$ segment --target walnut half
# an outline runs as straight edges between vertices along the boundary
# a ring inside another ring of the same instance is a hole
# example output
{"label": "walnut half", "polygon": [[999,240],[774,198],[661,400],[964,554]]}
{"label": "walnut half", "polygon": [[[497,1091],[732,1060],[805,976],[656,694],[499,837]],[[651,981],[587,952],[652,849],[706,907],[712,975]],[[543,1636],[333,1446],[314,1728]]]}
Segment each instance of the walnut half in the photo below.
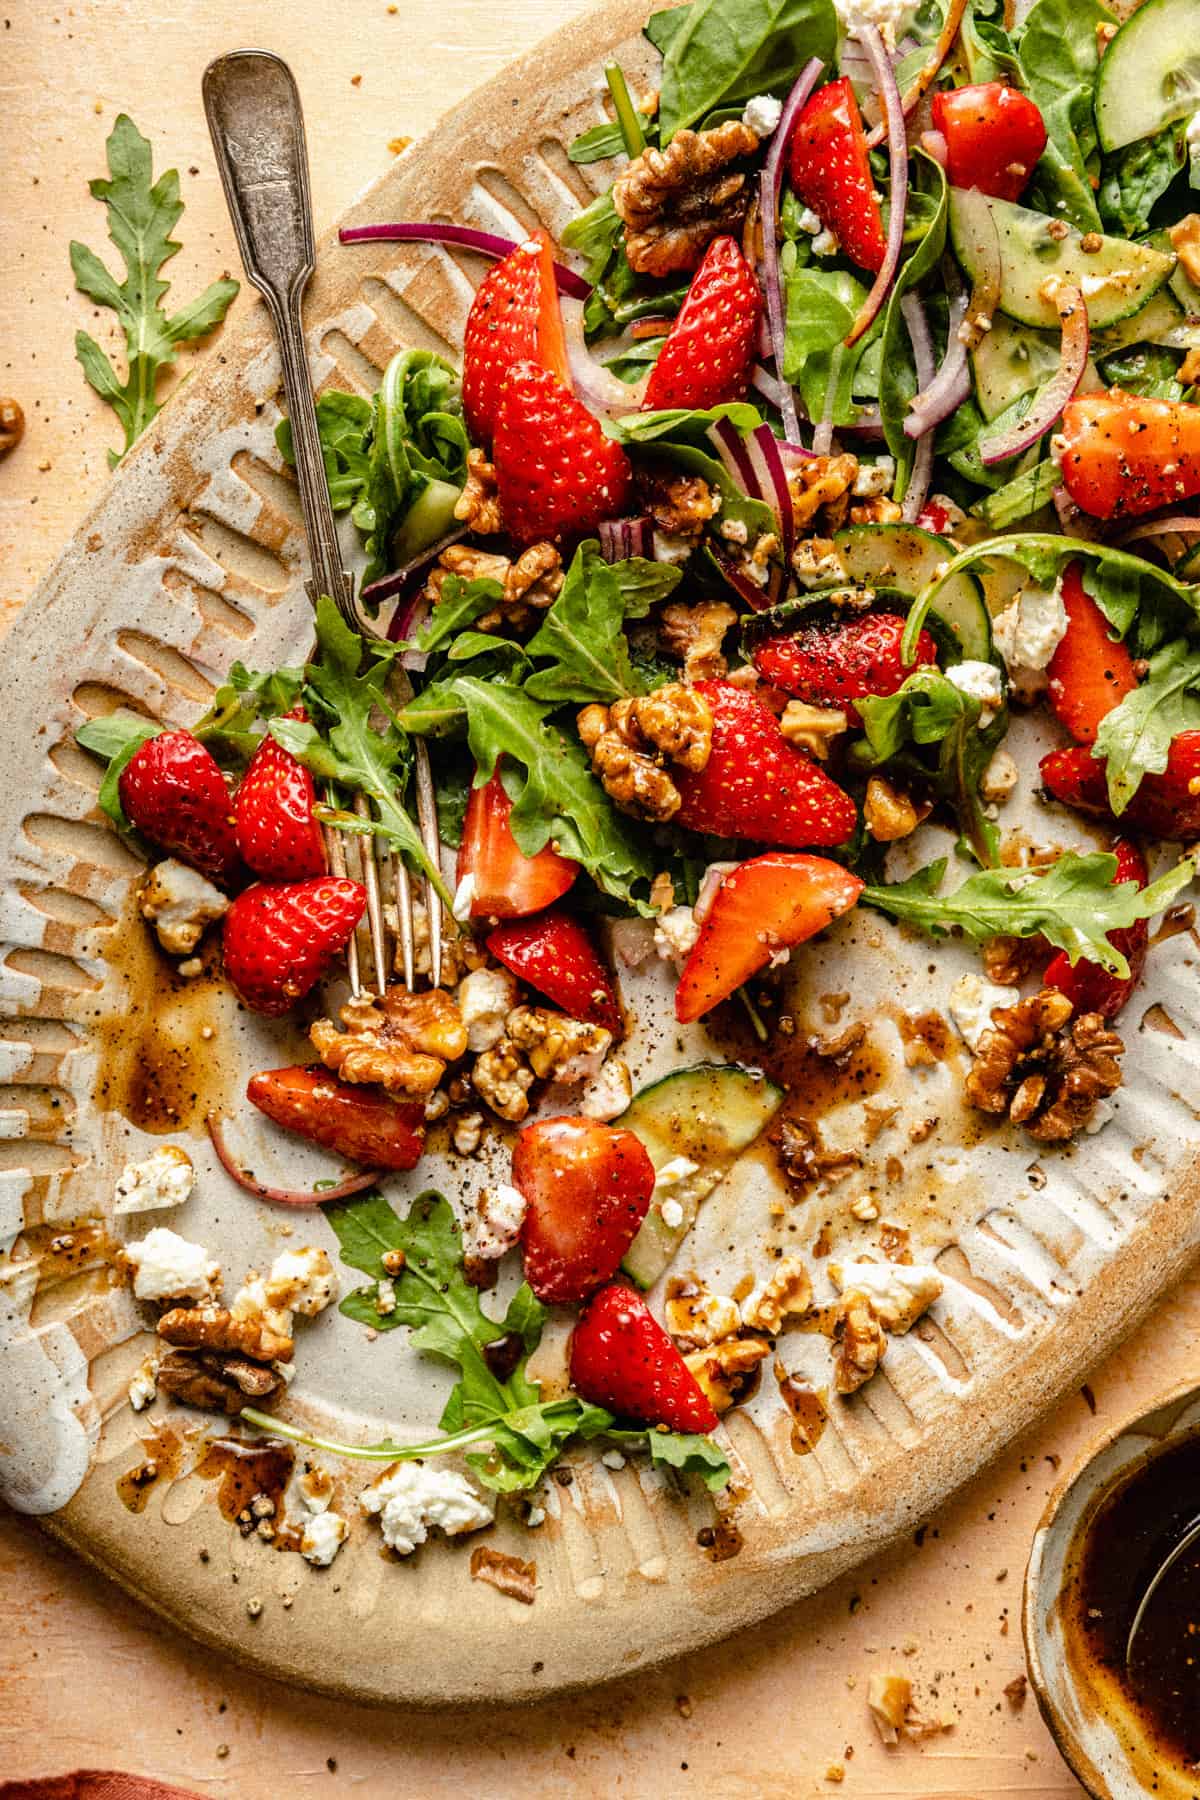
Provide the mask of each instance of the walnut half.
{"label": "walnut half", "polygon": [[695,773],[705,768],[711,754],[714,722],[711,710],[702,695],[680,683],[668,683],[650,694],[617,702],[610,709],[596,703],[582,709],[576,721],[581,740],[591,755],[592,765],[606,790],[619,806],[637,816],[660,822],[670,819],[679,809],[682,796],[664,765],[668,761]]}
{"label": "walnut half", "polygon": [[175,1350],[168,1354],[158,1366],[157,1384],[160,1394],[205,1411],[220,1411],[232,1416],[240,1413],[247,1404],[259,1404],[275,1396],[284,1386],[283,1377],[272,1368],[247,1358],[210,1351]]}
{"label": "walnut half", "polygon": [[736,165],[756,152],[760,143],[757,134],[739,120],[731,120],[703,133],[685,129],[676,132],[666,149],[646,148],[617,179],[613,192],[614,205],[625,226],[625,253],[634,272],[659,276],[696,269],[713,237],[740,229],[751,197],[747,168]]}
{"label": "walnut half", "polygon": [[1094,1012],[1072,1019],[1072,1003],[1057,990],[1047,989],[1010,1007],[994,1009],[993,1027],[982,1036],[966,1081],[967,1098],[981,1111],[1006,1115],[1039,1142],[1067,1141],[1090,1121],[1099,1102],[1117,1090],[1123,1077],[1118,1059],[1124,1052],[1124,1041]]}

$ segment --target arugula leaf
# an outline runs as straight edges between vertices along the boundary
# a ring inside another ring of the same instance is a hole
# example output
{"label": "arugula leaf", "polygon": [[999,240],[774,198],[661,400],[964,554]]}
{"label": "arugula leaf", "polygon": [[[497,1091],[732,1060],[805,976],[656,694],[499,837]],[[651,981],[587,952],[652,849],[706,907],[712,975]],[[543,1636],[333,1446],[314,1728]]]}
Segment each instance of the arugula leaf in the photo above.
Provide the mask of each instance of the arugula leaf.
{"label": "arugula leaf", "polygon": [[1200,651],[1185,639],[1176,639],[1163,646],[1150,660],[1147,678],[1104,717],[1099,728],[1093,754],[1106,760],[1106,773],[1110,805],[1118,816],[1125,810],[1146,774],[1165,771],[1172,741],[1181,731],[1200,728]]}
{"label": "arugula leaf", "polygon": [[[368,827],[391,840],[412,867],[429,875],[447,905],[451,901],[440,872],[429,857],[418,830],[398,798],[407,771],[408,747],[396,724],[385,688],[397,647],[373,641],[365,657],[363,639],[343,622],[332,599],[320,596],[315,617],[318,656],[305,667],[304,695],[310,720],[272,719],[270,733],[315,775],[336,782],[368,797],[376,813]],[[364,830],[363,822],[355,819],[347,828]],[[341,825],[344,821],[332,815],[331,822]]]}
{"label": "arugula leaf", "polygon": [[[727,1485],[732,1470],[722,1453],[708,1438],[620,1426],[610,1412],[573,1394],[542,1402],[539,1385],[526,1374],[526,1360],[539,1343],[547,1313],[525,1283],[514,1293],[502,1320],[493,1320],[483,1309],[478,1291],[465,1280],[459,1229],[447,1200],[430,1190],[416,1198],[403,1220],[378,1193],[328,1206],[326,1216],[339,1241],[341,1260],[373,1278],[373,1286],[357,1290],[341,1302],[342,1313],[379,1331],[409,1326],[414,1346],[451,1364],[460,1374],[439,1422],[444,1436],[427,1443],[401,1445],[389,1440],[370,1446],[344,1446],[316,1438],[267,1415],[253,1415],[249,1422],[315,1446],[370,1460],[406,1460],[491,1443],[491,1452],[470,1454],[467,1460],[484,1486],[498,1492],[519,1492],[533,1487],[572,1439],[605,1436],[649,1450],[653,1461],[699,1476],[713,1492]],[[520,1353],[513,1371],[503,1381],[494,1374],[486,1356],[489,1348],[514,1337],[520,1340]],[[391,1280],[396,1306],[386,1315],[378,1311],[379,1282]],[[400,1274],[389,1278],[382,1257],[400,1250],[406,1261]]]}
{"label": "arugula leaf", "polygon": [[[578,166],[588,165],[618,155],[627,154],[619,121],[614,120],[598,124],[573,139],[568,151],[569,159]],[[644,136],[654,129],[655,120],[637,111],[636,118]]]}
{"label": "arugula leaf", "polygon": [[594,776],[582,744],[568,737],[547,718],[551,709],[520,690],[483,677],[470,665],[433,683],[403,710],[399,722],[410,732],[439,734],[465,727],[477,768],[476,785],[485,785],[503,755],[508,776],[521,769],[525,776],[513,798],[510,826],[520,849],[530,857],[552,840],[563,855],[582,863],[603,891],[649,914],[647,904],[634,896],[634,887],[653,878],[655,864]]}
{"label": "arugula leaf", "polygon": [[145,742],[161,733],[164,727],[125,708],[118,708],[113,713],[88,721],[75,732],[76,742],[83,748],[105,759],[108,765],[98,795],[99,807],[121,832],[130,833],[132,828],[124,812],[119,793],[119,778],[127,764]]}
{"label": "arugula leaf", "polygon": [[977,872],[947,895],[937,893],[948,866],[945,857],[925,867],[903,883],[863,888],[861,901],[939,937],[957,929],[977,942],[999,935],[1025,937],[1044,935],[1052,945],[1067,952],[1072,964],[1085,957],[1124,979],[1130,973],[1126,959],[1109,941],[1110,933],[1157,914],[1196,877],[1195,863],[1186,858],[1143,891],[1132,880],[1115,884],[1117,858],[1110,853],[1067,853],[1045,870],[994,869]]}
{"label": "arugula leaf", "polygon": [[693,0],[681,25],[672,31],[664,52],[660,86],[660,134],[664,147],[679,129],[693,125],[715,109],[743,104],[757,94],[786,91],[803,63],[814,56],[831,65],[837,48],[838,22],[831,0]]}
{"label": "arugula leaf", "polygon": [[171,169],[153,183],[151,146],[124,112],[117,118],[106,145],[110,179],[95,179],[88,186],[93,197],[106,205],[109,236],[124,260],[127,278],[119,284],[97,256],[77,240],[70,243],[70,261],[78,290],[118,314],[127,344],[127,376],[121,383],[108,356],[88,333],[79,330],[75,340],[76,355],[91,386],[117,412],[126,440],[121,453],[109,452],[110,465],[115,465],[160,410],[155,394],[160,374],[176,362],[179,346],[202,339],[220,324],[240,287],[236,280],[219,279],[178,312],[168,317],[160,305],[171,285],[160,277],[162,268],[181,246],[171,235],[183,212],[177,171]]}
{"label": "arugula leaf", "polygon": [[297,704],[303,686],[304,670],[297,668],[284,668],[268,672],[252,671],[239,661],[232,666],[227,681],[216,690],[208,711],[190,729],[218,757],[246,760],[253,755],[262,740],[261,734],[251,729],[255,722],[285,714]]}
{"label": "arugula leaf", "polygon": [[643,444],[665,439],[687,444],[700,449],[708,449],[708,432],[722,420],[729,419],[742,437],[763,423],[762,415],[756,406],[746,401],[721,403],[709,409],[663,409],[622,415],[611,424],[611,435],[621,444]]}
{"label": "arugula leaf", "polygon": [[961,29],[961,40],[969,79],[972,83],[1009,82],[1021,87],[1025,85],[1024,72],[1009,35],[1003,24],[1004,10],[995,0],[975,0],[967,9]]}
{"label": "arugula leaf", "polygon": [[[373,403],[361,396],[328,389],[317,397],[316,404],[317,423],[330,498],[335,513],[346,511],[360,499],[370,473],[370,448],[374,422]],[[276,428],[275,441],[280,455],[290,467],[296,466],[290,419],[282,418]]]}
{"label": "arugula leaf", "polygon": [[418,648],[424,652],[432,652],[446,643],[503,599],[503,586],[497,581],[483,577],[466,582],[460,577],[451,575],[443,584],[437,602],[417,639]]}
{"label": "arugula leaf", "polygon": [[534,698],[559,704],[615,700],[645,691],[631,667],[628,643],[623,629],[626,619],[644,617],[652,603],[670,594],[681,579],[681,569],[638,558],[609,565],[603,558],[595,541],[584,542],[572,561],[561,590],[525,649],[531,660],[551,659],[552,667],[537,670],[525,683],[525,692]]}
{"label": "arugula leaf", "polygon": [[1049,139],[1036,170],[1031,195],[1024,203],[1066,220],[1084,232],[1102,228],[1091,179],[1098,166],[1098,144],[1093,111],[1093,96],[1100,51],[1098,29],[1114,22],[1112,14],[1095,0],[1037,0],[1026,17],[1017,40],[1024,87],[1041,111]]}

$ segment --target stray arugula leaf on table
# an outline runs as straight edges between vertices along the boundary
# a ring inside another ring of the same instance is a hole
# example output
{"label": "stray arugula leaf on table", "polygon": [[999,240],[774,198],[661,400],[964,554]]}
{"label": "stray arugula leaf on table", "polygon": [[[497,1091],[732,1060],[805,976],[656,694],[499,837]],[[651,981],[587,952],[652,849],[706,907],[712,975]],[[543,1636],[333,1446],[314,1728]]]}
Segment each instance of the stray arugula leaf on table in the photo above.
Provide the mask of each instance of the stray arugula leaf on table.
{"label": "stray arugula leaf on table", "polygon": [[1172,742],[1180,732],[1200,728],[1200,650],[1188,640],[1176,639],[1163,646],[1150,660],[1146,678],[1101,720],[1093,754],[1105,758],[1109,803],[1118,816],[1127,808],[1145,775],[1165,771]]}
{"label": "stray arugula leaf on table", "polygon": [[[445,1435],[425,1443],[349,1446],[316,1439],[265,1414],[242,1415],[263,1429],[353,1457],[387,1462],[432,1456],[489,1443],[490,1450],[473,1451],[465,1457],[483,1486],[497,1492],[523,1492],[533,1488],[572,1440],[604,1436],[635,1448],[648,1449],[654,1462],[699,1475],[711,1492],[719,1491],[730,1481],[730,1464],[710,1438],[621,1425],[607,1410],[570,1394],[546,1402],[527,1372],[528,1357],[539,1344],[547,1314],[526,1284],[516,1289],[501,1320],[492,1319],[483,1309],[478,1291],[465,1280],[459,1229],[447,1200],[432,1190],[415,1199],[403,1220],[379,1194],[329,1206],[325,1213],[339,1241],[342,1260],[372,1278],[372,1284],[346,1296],[339,1309],[349,1317],[382,1332],[405,1326],[411,1330],[413,1346],[451,1365],[459,1374],[438,1424]],[[395,1309],[381,1315],[376,1302],[383,1280],[394,1288]],[[404,1268],[389,1276],[382,1258],[394,1250],[404,1253]],[[516,1359],[503,1379],[492,1370],[488,1351],[504,1352],[502,1367]]]}
{"label": "stray arugula leaf on table", "polygon": [[1130,974],[1126,957],[1109,942],[1111,933],[1161,912],[1196,876],[1196,864],[1187,857],[1144,890],[1131,880],[1116,884],[1117,858],[1109,853],[1066,853],[1046,870],[992,869],[977,872],[948,894],[938,892],[948,864],[944,857],[923,868],[903,883],[867,886],[860,901],[940,938],[957,929],[976,942],[999,936],[1044,936],[1053,946],[1066,952],[1072,963],[1084,957],[1124,979]]}
{"label": "stray arugula leaf on table", "polygon": [[75,338],[76,355],[91,386],[115,410],[126,439],[121,453],[109,451],[110,466],[116,464],[159,411],[156,391],[160,374],[175,363],[180,346],[202,339],[222,322],[240,284],[227,278],[216,281],[172,316],[160,305],[171,285],[161,277],[161,269],[181,247],[171,236],[183,212],[177,170],[171,169],[153,182],[151,146],[124,112],[118,116],[106,145],[109,176],[89,183],[91,195],[107,207],[109,237],[123,258],[127,278],[119,283],[92,250],[74,240],[70,245],[70,261],[78,290],[118,315],[127,343],[127,375],[122,383],[105,351],[82,329]]}

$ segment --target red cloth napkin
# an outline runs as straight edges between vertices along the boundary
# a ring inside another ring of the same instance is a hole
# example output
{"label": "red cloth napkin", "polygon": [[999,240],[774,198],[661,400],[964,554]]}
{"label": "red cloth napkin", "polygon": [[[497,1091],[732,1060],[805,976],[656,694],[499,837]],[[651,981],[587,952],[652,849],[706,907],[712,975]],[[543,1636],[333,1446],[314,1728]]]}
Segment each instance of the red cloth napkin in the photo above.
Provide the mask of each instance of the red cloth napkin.
{"label": "red cloth napkin", "polygon": [[0,1800],[200,1800],[199,1796],[153,1778],[114,1771],[80,1770],[60,1776],[0,1783]]}

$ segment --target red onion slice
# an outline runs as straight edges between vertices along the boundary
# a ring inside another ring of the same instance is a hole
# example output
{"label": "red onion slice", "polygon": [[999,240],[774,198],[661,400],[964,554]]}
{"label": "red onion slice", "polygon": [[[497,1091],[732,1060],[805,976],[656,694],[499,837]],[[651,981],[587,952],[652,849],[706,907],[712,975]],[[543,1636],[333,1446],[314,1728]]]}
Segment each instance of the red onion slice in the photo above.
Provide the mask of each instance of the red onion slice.
{"label": "red onion slice", "polygon": [[1062,282],[1055,284],[1051,297],[1063,328],[1060,369],[1038,391],[1029,410],[1021,420],[1001,432],[981,437],[978,444],[979,454],[985,467],[1008,460],[1031,448],[1056,424],[1065,406],[1075,393],[1087,367],[1090,338],[1086,304],[1079,289]]}
{"label": "red onion slice", "polygon": [[754,469],[740,434],[728,417],[723,417],[708,431],[708,436],[728,474],[743,492],[753,499],[762,500],[764,495],[757,483]]}
{"label": "red onion slice", "polygon": [[635,557],[654,560],[652,521],[647,515],[601,521],[598,530],[601,553],[606,562],[613,563]]}
{"label": "red onion slice", "polygon": [[[908,293],[900,300],[900,307],[911,340],[918,381],[922,388],[928,387],[933,378],[935,361],[932,341],[923,305],[917,293]],[[927,430],[917,443],[912,466],[901,507],[903,521],[914,524],[922,510],[930,488],[934,457],[934,439],[932,431]]]}
{"label": "red onion slice", "polygon": [[890,181],[888,231],[884,258],[871,290],[845,341],[850,347],[862,336],[874,321],[891,287],[902,254],[908,187],[908,149],[903,108],[892,65],[877,27],[865,23],[856,26],[854,32],[872,64],[887,132]]}
{"label": "red onion slice", "polygon": [[746,441],[745,448],[752,465],[761,496],[774,509],[779,525],[785,565],[790,568],[795,539],[793,503],[781,446],[768,425],[764,423],[753,430]]}
{"label": "red onion slice", "polygon": [[649,376],[649,370],[634,384],[625,383],[592,356],[585,339],[582,308],[569,299],[561,308],[565,342],[572,381],[577,397],[595,414],[610,417],[625,416],[641,408]]}
{"label": "red onion slice", "polygon": [[[464,523],[429,546],[397,570],[368,584],[362,589],[359,597],[361,601],[373,606],[404,593],[409,583],[438,559],[443,550],[466,535],[469,527]],[[399,630],[394,634],[397,638],[406,634]]]}
{"label": "red onion slice", "polygon": [[771,564],[768,584],[760,588],[744,571],[742,567],[722,545],[710,537],[709,549],[724,579],[753,612],[767,611],[777,603],[784,581],[783,570],[776,564]]}
{"label": "red onion slice", "polygon": [[903,426],[906,437],[918,439],[949,416],[970,395],[971,387],[966,334],[961,330],[969,308],[966,291],[948,259],[944,265],[949,296],[947,350],[942,363],[930,383],[915,394]]}
{"label": "red onion slice", "polygon": [[792,390],[783,378],[786,316],[778,253],[778,210],[785,152],[799,114],[823,73],[824,63],[813,57],[804,67],[788,95],[777,127],[773,135],[760,180],[760,204],[763,241],[763,278],[771,348],[781,389],[781,410],[786,436],[793,442],[799,442],[799,422]]}
{"label": "red onion slice", "polygon": [[[902,105],[905,119],[910,117],[934,81],[956,38],[966,10],[967,0],[952,0],[931,57],[903,98]],[[868,147],[873,149],[883,142],[886,133],[885,122],[881,123],[870,132],[867,139]]]}
{"label": "red onion slice", "polygon": [[1059,486],[1053,492],[1052,499],[1063,535],[1087,542],[1103,541],[1105,534],[1102,524],[1083,512],[1071,498],[1064,486]]}
{"label": "red onion slice", "polygon": [[222,1120],[215,1114],[208,1114],[206,1128],[218,1159],[228,1175],[239,1187],[261,1199],[290,1206],[315,1206],[358,1193],[377,1184],[386,1175],[386,1171],[374,1170],[362,1171],[318,1192],[274,1187],[260,1182],[241,1168],[225,1139]]}
{"label": "red onion slice", "polygon": [[1200,533],[1200,516],[1178,515],[1167,515],[1158,518],[1138,521],[1114,537],[1113,542],[1118,548],[1138,540],[1173,534]]}
{"label": "red onion slice", "polygon": [[[395,223],[340,228],[339,241],[344,244],[367,242],[424,242],[462,247],[501,260],[517,247],[518,241],[471,227],[429,222],[401,222]],[[591,285],[575,271],[555,261],[554,267],[559,293],[585,301],[591,294]]]}

